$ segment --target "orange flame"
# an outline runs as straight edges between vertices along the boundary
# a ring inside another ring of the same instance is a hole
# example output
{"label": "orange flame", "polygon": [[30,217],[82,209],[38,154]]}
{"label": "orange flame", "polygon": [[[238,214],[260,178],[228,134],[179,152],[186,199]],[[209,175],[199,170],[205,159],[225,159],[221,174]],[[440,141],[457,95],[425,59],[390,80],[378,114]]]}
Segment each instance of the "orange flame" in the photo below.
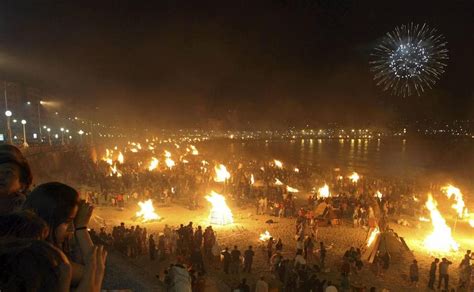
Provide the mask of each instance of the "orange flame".
{"label": "orange flame", "polygon": [[224,225],[233,223],[233,217],[232,212],[226,203],[224,196],[213,191],[211,191],[211,194],[205,197],[211,204],[210,219],[210,223],[213,224]]}
{"label": "orange flame", "polygon": [[427,249],[431,251],[443,252],[456,251],[459,249],[459,246],[452,236],[451,232],[451,228],[447,225],[445,220],[437,208],[437,202],[433,198],[431,194],[429,194],[428,199],[425,205],[430,212],[431,220],[433,228],[433,232],[425,239],[424,243]]}
{"label": "orange flame", "polygon": [[231,175],[230,174],[227,170],[225,166],[223,164],[219,164],[221,165],[215,166],[215,174],[214,181],[217,182],[224,182],[229,179]]}
{"label": "orange flame", "polygon": [[159,220],[161,217],[157,214],[155,212],[151,199],[148,200],[143,202],[137,202],[140,207],[140,211],[136,212],[136,217],[141,218],[141,222],[146,222],[155,220]]}

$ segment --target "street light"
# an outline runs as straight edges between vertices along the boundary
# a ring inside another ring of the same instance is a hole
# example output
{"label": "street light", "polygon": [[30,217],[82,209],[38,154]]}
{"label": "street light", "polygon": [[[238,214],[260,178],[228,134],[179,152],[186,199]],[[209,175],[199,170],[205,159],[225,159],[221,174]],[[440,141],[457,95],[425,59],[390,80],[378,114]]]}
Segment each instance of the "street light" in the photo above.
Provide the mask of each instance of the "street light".
{"label": "street light", "polygon": [[12,134],[10,122],[10,119],[12,115],[12,112],[10,110],[6,110],[5,113],[6,118],[7,116],[7,125],[8,137],[9,135],[8,140],[10,144],[13,144],[12,138]]}
{"label": "street light", "polygon": [[44,102],[40,100],[38,103],[37,107],[38,117],[38,121],[39,133],[40,141],[42,144],[43,140],[42,132],[41,121],[41,106]]}
{"label": "street light", "polygon": [[50,136],[51,128],[47,128],[48,135],[49,145],[52,146],[51,135]]}
{"label": "street light", "polygon": [[84,133],[84,131],[82,129],[78,131],[79,136],[80,134],[80,139],[82,145],[82,140],[83,142],[82,137]]}
{"label": "street light", "polygon": [[27,144],[26,131],[26,127],[27,121],[23,119],[22,121],[21,119],[21,123],[23,127],[23,147],[27,148],[28,146],[29,148],[28,142]]}
{"label": "street light", "polygon": [[64,128],[60,128],[61,134],[61,144],[64,145],[65,145],[64,138],[64,133],[65,129]]}

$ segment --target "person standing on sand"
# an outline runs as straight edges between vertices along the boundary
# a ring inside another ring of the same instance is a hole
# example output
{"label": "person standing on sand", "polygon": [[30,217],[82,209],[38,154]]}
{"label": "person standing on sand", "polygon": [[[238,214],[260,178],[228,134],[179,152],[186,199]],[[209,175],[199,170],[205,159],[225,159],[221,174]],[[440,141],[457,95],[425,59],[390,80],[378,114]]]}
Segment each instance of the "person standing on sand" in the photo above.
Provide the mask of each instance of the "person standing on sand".
{"label": "person standing on sand", "polygon": [[324,268],[325,264],[326,253],[326,249],[323,242],[321,240],[320,244],[320,248],[319,252],[320,256],[320,262],[321,268]]}
{"label": "person standing on sand", "polygon": [[409,272],[410,278],[410,285],[413,285],[413,283],[415,287],[418,287],[419,273],[418,265],[416,260],[413,260],[413,262],[410,266],[410,274]]}
{"label": "person standing on sand", "polygon": [[150,235],[149,238],[149,243],[148,245],[149,249],[149,253],[150,259],[151,261],[155,260],[156,252],[156,247],[155,242],[153,238],[153,235]]}
{"label": "person standing on sand", "polygon": [[431,264],[429,276],[428,288],[432,290],[434,290],[434,285],[436,278],[436,274],[437,266],[439,262],[439,260],[437,257]]}
{"label": "person standing on sand", "polygon": [[247,248],[249,249],[244,252],[244,270],[242,271],[250,273],[253,261],[254,254],[255,254],[253,250],[252,251],[252,246],[250,246]]}
{"label": "person standing on sand", "polygon": [[225,273],[228,274],[229,272],[229,268],[231,260],[231,255],[228,250],[228,247],[226,247],[224,251],[221,254],[221,255],[223,259],[223,268]]}
{"label": "person standing on sand", "polygon": [[448,267],[453,263],[444,258],[442,258],[442,262],[439,265],[439,272],[438,289],[440,289],[442,282],[444,279],[445,289],[446,290],[448,290],[449,284],[449,280]]}

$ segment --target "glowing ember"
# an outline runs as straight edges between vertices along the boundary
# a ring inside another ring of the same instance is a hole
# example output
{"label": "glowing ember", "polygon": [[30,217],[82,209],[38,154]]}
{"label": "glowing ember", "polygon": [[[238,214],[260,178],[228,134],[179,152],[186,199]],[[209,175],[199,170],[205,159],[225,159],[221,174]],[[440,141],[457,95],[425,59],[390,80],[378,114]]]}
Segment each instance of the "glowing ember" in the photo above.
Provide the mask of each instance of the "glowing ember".
{"label": "glowing ember", "polygon": [[371,246],[372,244],[375,240],[377,236],[380,232],[380,231],[378,227],[375,227],[370,233],[370,234],[367,241],[367,247]]}
{"label": "glowing ember", "polygon": [[165,154],[163,155],[167,158],[171,158],[171,153],[169,151],[165,150],[164,152]]}
{"label": "glowing ember", "polygon": [[275,178],[275,185],[283,185],[283,183],[277,178]]}
{"label": "glowing ember", "polygon": [[130,151],[134,153],[137,153],[139,151],[135,148],[131,148]]}
{"label": "glowing ember", "polygon": [[360,176],[355,172],[353,172],[348,178],[352,181],[350,182],[357,183],[360,178]]}
{"label": "glowing ember", "polygon": [[294,168],[294,171],[297,173],[299,173],[299,169],[298,168]]}
{"label": "glowing ember", "polygon": [[252,174],[251,173],[250,181],[252,185],[255,183],[254,175]]}
{"label": "glowing ember", "polygon": [[224,182],[229,179],[230,179],[230,174],[227,170],[225,166],[223,164],[219,164],[221,165],[215,166],[215,174],[214,181],[217,182]]}
{"label": "glowing ember", "polygon": [[299,190],[291,187],[287,185],[286,187],[287,191],[288,192],[295,193],[299,192]]}
{"label": "glowing ember", "polygon": [[263,242],[266,241],[267,241],[272,237],[270,233],[268,232],[270,231],[265,231],[265,232],[260,234],[259,240]]}
{"label": "glowing ember", "polygon": [[159,162],[157,158],[153,157],[152,158],[148,167],[148,170],[151,171],[155,170],[158,166]]}
{"label": "glowing ember", "polygon": [[170,158],[168,156],[165,160],[165,165],[166,163],[167,167],[171,169],[172,168],[175,166],[175,162]]}
{"label": "glowing ember", "polygon": [[330,194],[329,187],[326,183],[324,186],[318,189],[318,198],[326,198],[330,197]]}
{"label": "glowing ember", "polygon": [[460,190],[460,189],[451,185],[442,188],[442,190],[446,195],[449,199],[450,198],[454,195],[454,200],[455,198],[456,203],[452,205],[452,208],[455,209],[459,217],[459,218],[463,218],[463,216],[468,215],[468,212],[463,199],[463,195]]}
{"label": "glowing ember", "polygon": [[419,198],[418,198],[415,196],[413,196],[413,200],[416,202],[419,202]]}
{"label": "glowing ember", "polygon": [[424,222],[430,222],[430,219],[429,219],[425,217],[421,216],[420,218],[419,216],[419,221]]}
{"label": "glowing ember", "polygon": [[451,228],[447,225],[445,220],[442,216],[437,208],[437,203],[430,194],[427,201],[425,205],[430,212],[432,225],[433,225],[433,232],[425,239],[424,243],[426,248],[431,251],[443,252],[456,251],[459,249],[459,245],[457,243],[453,238],[451,232]]}
{"label": "glowing ember", "polygon": [[211,191],[211,194],[205,197],[212,205],[210,213],[210,223],[213,224],[224,225],[233,223],[233,217],[232,213],[230,209],[227,205],[224,196],[213,191]]}
{"label": "glowing ember", "polygon": [[155,212],[151,199],[148,200],[143,202],[138,202],[139,207],[140,205],[140,209],[141,210],[136,213],[136,217],[141,219],[142,222],[147,222],[155,220],[159,220],[161,217],[157,214]]}
{"label": "glowing ember", "polygon": [[280,161],[275,159],[274,162],[275,166],[281,169],[283,168],[283,163]]}
{"label": "glowing ember", "polygon": [[338,175],[337,178],[337,180],[343,180],[343,176],[342,175]]}
{"label": "glowing ember", "polygon": [[123,164],[124,162],[124,157],[122,153],[120,152],[119,152],[117,160],[120,164]]}
{"label": "glowing ember", "polygon": [[379,191],[377,191],[374,196],[378,198],[380,201],[383,197],[383,194]]}

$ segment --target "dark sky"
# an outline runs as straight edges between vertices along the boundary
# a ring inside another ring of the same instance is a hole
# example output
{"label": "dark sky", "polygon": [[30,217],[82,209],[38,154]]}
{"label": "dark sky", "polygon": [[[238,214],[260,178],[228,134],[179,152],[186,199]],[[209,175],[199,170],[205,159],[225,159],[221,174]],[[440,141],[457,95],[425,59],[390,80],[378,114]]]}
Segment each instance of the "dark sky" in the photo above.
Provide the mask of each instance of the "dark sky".
{"label": "dark sky", "polygon": [[[379,124],[406,119],[433,118],[437,119],[474,118],[474,49],[474,1],[360,1],[325,0],[317,1],[181,1],[177,0],[139,1],[16,1],[0,1],[0,72],[4,78],[23,81],[42,88],[76,108],[100,107],[99,114],[110,120],[119,120],[121,124],[140,124],[147,122],[156,127],[267,127],[315,125],[336,122],[354,125]],[[435,27],[447,38],[450,58],[446,72],[435,88],[418,97],[401,98],[382,91],[374,84],[368,63],[372,48],[384,33],[399,25],[414,21]]]}

